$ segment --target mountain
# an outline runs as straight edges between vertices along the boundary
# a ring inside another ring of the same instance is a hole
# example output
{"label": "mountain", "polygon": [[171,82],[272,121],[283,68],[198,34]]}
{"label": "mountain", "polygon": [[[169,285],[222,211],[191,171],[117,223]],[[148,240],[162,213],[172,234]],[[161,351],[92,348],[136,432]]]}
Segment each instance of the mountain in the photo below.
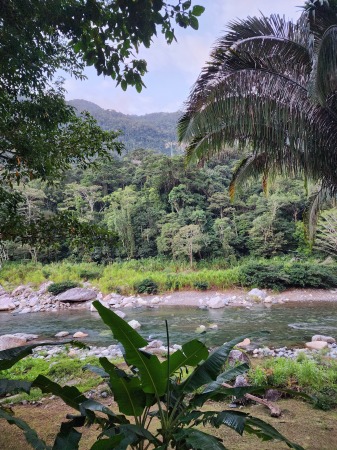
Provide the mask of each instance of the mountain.
{"label": "mountain", "polygon": [[109,109],[104,109],[94,103],[85,100],[78,99],[67,102],[72,106],[75,107],[78,112],[87,111],[96,119],[98,123],[103,129],[107,130],[122,131],[120,139],[125,144],[127,152],[139,148],[149,149],[170,155],[182,153],[182,148],[177,144],[176,126],[181,113],[180,111],[172,113],[164,113],[162,112],[143,115],[128,115]]}

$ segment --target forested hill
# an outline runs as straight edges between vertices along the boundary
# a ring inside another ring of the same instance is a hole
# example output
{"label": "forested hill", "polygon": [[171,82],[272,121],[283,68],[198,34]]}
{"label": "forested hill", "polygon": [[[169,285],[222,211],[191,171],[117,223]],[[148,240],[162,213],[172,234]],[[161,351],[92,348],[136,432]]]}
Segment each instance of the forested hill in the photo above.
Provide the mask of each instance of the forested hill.
{"label": "forested hill", "polygon": [[94,103],[84,100],[75,99],[67,102],[79,111],[88,111],[98,122],[101,127],[106,130],[122,130],[121,140],[125,143],[127,152],[140,148],[149,149],[170,155],[182,153],[182,149],[177,145],[176,125],[181,112],[169,113],[154,113],[140,116],[136,115],[126,115],[117,111],[104,109]]}

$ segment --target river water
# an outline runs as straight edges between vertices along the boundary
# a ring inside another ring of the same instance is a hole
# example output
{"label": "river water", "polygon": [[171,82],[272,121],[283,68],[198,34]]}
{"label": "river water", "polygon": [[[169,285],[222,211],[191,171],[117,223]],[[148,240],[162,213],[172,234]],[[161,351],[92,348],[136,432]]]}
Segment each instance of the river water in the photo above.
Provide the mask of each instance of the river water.
{"label": "river water", "polygon": [[[315,334],[325,334],[337,337],[337,304],[332,302],[302,302],[268,306],[255,306],[250,309],[229,307],[223,309],[203,310],[191,307],[172,307],[125,309],[127,315],[125,320],[138,320],[142,326],[138,331],[147,339],[158,339],[166,341],[165,320],[168,321],[171,343],[181,344],[197,336],[209,346],[217,346],[237,336],[257,331],[266,330],[270,332],[268,336],[259,340],[259,345],[282,346],[301,346]],[[114,343],[109,330],[96,313],[85,310],[47,313],[34,313],[22,315],[14,315],[10,313],[0,313],[0,334],[21,332],[38,334],[41,339],[52,338],[57,332],[65,330],[73,333],[80,330],[89,334],[85,341],[89,344],[104,346]],[[209,331],[199,336],[194,332],[199,325],[207,325],[212,324],[218,324],[218,329]]]}

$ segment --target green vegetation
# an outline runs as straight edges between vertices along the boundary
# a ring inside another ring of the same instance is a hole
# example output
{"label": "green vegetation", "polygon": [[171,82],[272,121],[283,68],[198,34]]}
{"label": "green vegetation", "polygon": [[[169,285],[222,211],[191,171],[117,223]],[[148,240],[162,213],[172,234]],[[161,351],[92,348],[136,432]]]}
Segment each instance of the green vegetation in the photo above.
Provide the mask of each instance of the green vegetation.
{"label": "green vegetation", "polygon": [[[33,260],[45,263],[64,260],[75,262],[96,262],[102,264],[118,261],[159,257],[189,262],[192,268],[196,262],[217,260],[225,269],[246,256],[270,258],[280,255],[305,257],[311,250],[305,237],[305,231],[301,225],[308,200],[301,180],[280,181],[277,177],[269,189],[269,195],[265,196],[261,183],[254,183],[232,204],[228,194],[231,172],[238,156],[234,151],[227,158],[213,159],[197,171],[192,167],[185,168],[183,156],[170,157],[143,150],[138,150],[119,158],[113,158],[109,161],[97,161],[96,166],[83,170],[79,168],[65,173],[64,179],[55,187],[40,181],[33,181],[27,184],[24,189],[16,188],[19,196],[14,215],[20,226],[3,233],[0,256],[2,260]],[[0,210],[6,217],[5,202],[1,202]],[[58,230],[47,221],[41,218],[51,218]],[[314,250],[313,255],[321,258],[324,254]],[[56,222],[55,213],[63,218]]]}
{"label": "green vegetation", "polygon": [[261,177],[266,191],[270,180],[276,175],[305,176],[311,183],[314,196],[310,218],[312,223],[321,203],[329,196],[336,198],[337,178],[335,168],[337,164],[337,119],[336,68],[337,42],[336,37],[337,23],[336,18],[337,4],[335,0],[312,0],[306,1],[300,18],[295,22],[274,14],[269,17],[263,15],[234,21],[228,25],[228,32],[217,41],[210,58],[193,87],[186,106],[186,110],[180,119],[178,129],[180,142],[185,143],[188,160],[200,163],[221,152],[228,146],[240,148],[241,161],[237,164],[231,183],[232,197],[237,186],[251,178]]}
{"label": "green vegetation", "polygon": [[249,373],[249,377],[253,385],[271,387],[276,389],[280,388],[295,389],[313,396],[316,406],[325,410],[337,407],[337,362],[333,360],[327,360],[319,361],[310,359],[304,354],[298,356],[297,360],[285,358],[270,359],[262,360],[257,367],[250,369]]}
{"label": "green vegetation", "polygon": [[[54,450],[60,449],[65,441],[69,450],[77,450],[82,434],[77,430],[85,425],[97,424],[102,430],[92,449],[111,448],[132,448],[142,450],[151,446],[155,448],[198,449],[202,446],[217,449],[225,449],[220,439],[196,426],[201,424],[219,428],[224,425],[241,434],[245,431],[267,441],[278,440],[286,443],[288,447],[299,450],[303,448],[291,442],[269,424],[246,413],[229,410],[207,410],[203,408],[208,400],[216,398],[227,398],[233,395],[240,396],[253,389],[248,387],[226,388],[221,383],[231,381],[248,370],[248,364],[242,364],[235,367],[226,367],[228,356],[233,347],[242,340],[242,336],[223,345],[210,354],[204,344],[197,340],[193,340],[184,344],[181,349],[172,354],[168,353],[167,359],[162,361],[156,356],[140,350],[149,343],[112,311],[97,301],[93,303],[105,324],[111,329],[114,337],[123,345],[127,370],[123,370],[104,357],[99,358],[100,367],[89,364],[85,366],[87,370],[102,377],[109,385],[119,409],[118,415],[106,406],[88,398],[75,386],[62,386],[39,372],[48,370],[49,375],[57,379],[68,375],[69,361],[47,367],[38,367],[39,375],[30,382],[15,379],[15,370],[13,366],[23,357],[30,353],[32,346],[20,347],[0,352],[0,370],[6,371],[5,375],[12,374],[12,379],[1,379],[0,384],[2,394],[23,390],[28,393],[31,388],[40,388],[43,393],[51,393],[58,396],[69,406],[77,410],[78,414],[62,425],[60,431],[55,439]],[[0,404],[0,419],[6,420],[24,430],[27,441],[35,449],[44,450],[48,448],[29,425],[16,417]],[[33,379],[35,374],[29,363],[26,367]],[[78,365],[74,365],[74,372],[78,371]],[[169,336],[167,330],[167,338],[169,347]]]}
{"label": "green vegetation", "polygon": [[57,295],[69,289],[77,287],[78,285],[77,283],[69,281],[64,281],[66,282],[54,283],[48,286],[47,290],[54,295]]}
{"label": "green vegetation", "polygon": [[153,294],[179,290],[187,290],[223,289],[237,287],[255,287],[272,289],[278,291],[290,288],[297,288],[307,287],[327,289],[337,287],[337,264],[333,262],[326,264],[314,259],[298,261],[288,257],[266,260],[259,258],[243,259],[229,268],[225,260],[204,261],[196,262],[191,269],[187,261],[174,261],[163,258],[153,258],[127,261],[119,263],[115,262],[104,267],[93,263],[78,263],[64,262],[45,265],[38,263],[5,263],[0,271],[0,284],[6,288],[11,289],[21,284],[30,284],[34,287],[38,287],[43,281],[54,281],[47,289],[55,295],[69,288],[74,287],[89,279],[92,284],[97,287],[104,293],[116,292],[127,295],[136,293]]}
{"label": "green vegetation", "polygon": [[[1,377],[13,380],[24,380],[32,383],[40,374],[47,377],[53,381],[63,385],[70,383],[75,383],[80,392],[85,392],[96,387],[101,383],[101,379],[96,375],[87,371],[83,371],[84,364],[97,364],[98,359],[93,357],[88,357],[84,359],[74,358],[69,357],[66,353],[53,357],[49,359],[30,357],[21,360],[8,370],[1,371]],[[25,399],[30,400],[39,400],[43,395],[39,389],[33,389],[29,394],[25,393],[17,395],[14,399],[9,398],[9,401],[19,402]],[[41,353],[44,354],[43,350]]]}

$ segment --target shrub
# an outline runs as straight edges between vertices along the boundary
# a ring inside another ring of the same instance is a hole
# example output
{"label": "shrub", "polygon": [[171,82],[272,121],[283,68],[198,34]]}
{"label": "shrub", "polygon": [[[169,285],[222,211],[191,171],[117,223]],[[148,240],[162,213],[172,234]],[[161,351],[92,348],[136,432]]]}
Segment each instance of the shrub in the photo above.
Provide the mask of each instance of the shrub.
{"label": "shrub", "polygon": [[56,295],[60,294],[60,293],[64,292],[69,289],[74,288],[78,286],[78,283],[70,281],[64,281],[66,282],[55,283],[51,284],[47,289],[51,294]]}
{"label": "shrub", "polygon": [[336,268],[333,272],[333,268],[320,265],[316,264],[304,263],[294,263],[288,268],[289,278],[289,285],[293,287],[301,287],[324,288],[329,288],[337,286]]}
{"label": "shrub", "polygon": [[135,288],[136,292],[140,294],[144,293],[151,294],[157,294],[158,290],[158,284],[151,279],[145,279],[139,282],[140,283],[135,284]]}
{"label": "shrub", "polygon": [[279,263],[269,263],[249,262],[242,266],[240,270],[239,276],[239,280],[242,286],[253,286],[263,288],[267,288],[275,290],[283,290],[287,286],[289,282],[289,278],[284,271],[283,264]]}
{"label": "shrub", "polygon": [[79,272],[79,276],[81,279],[88,280],[96,279],[101,277],[101,271],[92,269],[93,270],[87,269],[80,269]]}
{"label": "shrub", "polygon": [[209,283],[206,281],[196,281],[193,285],[195,289],[199,290],[204,291],[208,289],[209,289]]}

